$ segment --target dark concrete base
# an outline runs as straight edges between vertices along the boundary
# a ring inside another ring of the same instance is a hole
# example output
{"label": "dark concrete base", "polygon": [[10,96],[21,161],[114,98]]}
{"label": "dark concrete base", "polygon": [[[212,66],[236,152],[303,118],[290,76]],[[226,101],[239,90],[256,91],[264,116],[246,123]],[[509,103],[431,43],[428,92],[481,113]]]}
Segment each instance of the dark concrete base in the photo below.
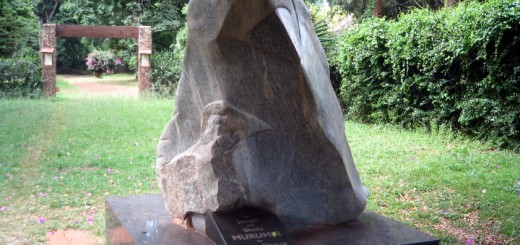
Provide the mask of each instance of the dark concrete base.
{"label": "dark concrete base", "polygon": [[[107,244],[151,244],[202,245],[214,245],[214,243],[204,235],[193,230],[174,224],[171,217],[165,208],[162,195],[145,195],[125,197],[106,197],[106,234]],[[420,231],[370,211],[364,211],[357,220],[340,225],[321,228],[308,231],[290,233],[298,245],[335,245],[350,244],[354,245],[389,244],[439,244],[439,240]]]}

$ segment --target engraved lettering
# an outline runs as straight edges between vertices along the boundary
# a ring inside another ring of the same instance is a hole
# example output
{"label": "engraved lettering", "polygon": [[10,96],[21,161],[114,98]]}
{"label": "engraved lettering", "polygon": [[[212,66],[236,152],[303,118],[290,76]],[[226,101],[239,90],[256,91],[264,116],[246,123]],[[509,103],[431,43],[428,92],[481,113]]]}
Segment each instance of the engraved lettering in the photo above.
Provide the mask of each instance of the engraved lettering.
{"label": "engraved lettering", "polygon": [[277,231],[273,231],[271,232],[260,232],[244,234],[234,235],[231,236],[233,240],[234,241],[238,240],[242,241],[245,240],[245,241],[249,240],[258,239],[269,238],[273,238],[280,237],[281,235],[281,233]]}
{"label": "engraved lettering", "polygon": [[259,222],[259,220],[255,218],[256,219],[251,219],[237,220],[237,224],[241,225],[242,224],[254,224]]}
{"label": "engraved lettering", "polygon": [[244,230],[242,231],[246,233],[251,232],[260,232],[264,230],[263,228],[259,227],[255,228],[245,228],[241,229]]}

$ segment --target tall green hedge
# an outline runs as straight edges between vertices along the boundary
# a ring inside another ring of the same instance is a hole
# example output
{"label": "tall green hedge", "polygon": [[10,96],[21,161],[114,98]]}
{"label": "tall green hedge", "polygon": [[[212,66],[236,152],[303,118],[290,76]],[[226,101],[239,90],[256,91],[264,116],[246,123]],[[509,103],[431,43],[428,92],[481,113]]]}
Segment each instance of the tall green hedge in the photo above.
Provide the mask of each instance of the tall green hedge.
{"label": "tall green hedge", "polygon": [[184,25],[177,34],[175,45],[173,46],[171,51],[161,51],[154,54],[152,72],[152,91],[157,95],[161,97],[169,97],[174,95],[179,81],[181,77],[184,56],[187,43],[187,24],[186,21]]}
{"label": "tall green hedge", "polygon": [[453,129],[477,138],[487,140],[500,146],[520,150],[520,0],[491,0],[483,3],[468,1],[451,8],[435,11],[421,9],[399,16],[397,20],[370,19],[356,26],[343,35],[337,62],[340,66],[342,76],[341,97],[347,108],[347,115],[351,118],[367,122],[392,123],[407,127],[447,125]]}
{"label": "tall green hedge", "polygon": [[11,58],[7,59],[0,59],[0,98],[23,97],[40,97],[41,77],[41,68],[32,61],[28,60]]}

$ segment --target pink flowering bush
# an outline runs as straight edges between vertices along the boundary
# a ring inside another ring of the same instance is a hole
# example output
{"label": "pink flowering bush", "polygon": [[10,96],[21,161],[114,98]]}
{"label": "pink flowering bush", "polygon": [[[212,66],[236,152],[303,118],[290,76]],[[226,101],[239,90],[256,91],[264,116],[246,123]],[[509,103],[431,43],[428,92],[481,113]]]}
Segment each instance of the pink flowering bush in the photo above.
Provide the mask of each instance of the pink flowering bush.
{"label": "pink flowering bush", "polygon": [[122,66],[123,64],[121,59],[116,56],[113,52],[109,51],[96,50],[90,53],[89,53],[85,60],[88,70],[94,71],[96,77],[100,77],[103,72],[110,73],[117,66]]}

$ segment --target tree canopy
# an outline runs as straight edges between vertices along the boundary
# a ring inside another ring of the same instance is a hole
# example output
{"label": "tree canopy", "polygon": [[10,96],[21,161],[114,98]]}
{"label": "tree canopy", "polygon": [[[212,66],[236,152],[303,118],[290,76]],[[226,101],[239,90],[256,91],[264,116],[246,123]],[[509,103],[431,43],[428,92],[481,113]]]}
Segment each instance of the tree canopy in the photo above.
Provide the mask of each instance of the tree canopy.
{"label": "tree canopy", "polygon": [[[189,1],[185,0],[102,0],[98,1],[88,0],[62,0],[60,4],[59,10],[55,15],[54,23],[61,24],[98,25],[136,26],[143,25],[152,26],[153,36],[153,47],[155,52],[162,51],[174,46],[177,32],[183,25],[185,21],[185,16],[182,10],[183,6]],[[81,58],[86,56],[88,52],[97,49],[110,49],[116,51],[118,55],[124,59],[131,69],[135,68],[136,59],[135,57],[136,47],[135,40],[119,39],[83,38],[81,41],[70,39],[59,40],[60,56],[64,53],[68,55],[69,53],[73,56],[63,57],[58,60],[59,66],[63,68],[68,65],[75,64],[81,64]],[[79,53],[81,57],[72,57]]]}
{"label": "tree canopy", "polygon": [[26,50],[33,50],[38,48],[38,38],[39,28],[37,18],[33,11],[33,6],[29,0],[11,0],[13,1],[2,0],[0,3],[0,58],[15,56],[24,56],[22,55],[29,52]]}

